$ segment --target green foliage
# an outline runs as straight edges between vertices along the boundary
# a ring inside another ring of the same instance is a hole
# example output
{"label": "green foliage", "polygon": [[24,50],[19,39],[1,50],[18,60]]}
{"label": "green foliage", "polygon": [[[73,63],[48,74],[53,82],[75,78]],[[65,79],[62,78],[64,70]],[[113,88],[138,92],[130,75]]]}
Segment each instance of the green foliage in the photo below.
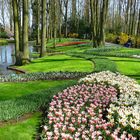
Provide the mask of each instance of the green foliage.
{"label": "green foliage", "polygon": [[75,84],[75,81],[68,81],[62,84],[51,88],[50,88],[46,90],[39,91],[38,93],[32,94],[27,95],[19,97],[14,99],[3,101],[0,102],[0,121],[5,121],[11,119],[17,119],[21,116],[27,113],[29,113],[34,112],[39,110],[45,105],[49,103],[54,94],[55,94],[69,86]]}
{"label": "green foliage", "polygon": [[0,38],[9,38],[6,32],[0,32]]}
{"label": "green foliage", "polygon": [[105,38],[106,42],[109,42],[114,43],[117,36],[118,35],[111,34],[113,33],[110,33],[106,34]]}
{"label": "green foliage", "polygon": [[[86,38],[89,38],[91,33],[90,28],[90,26],[87,22],[86,23],[84,19],[75,19],[73,20],[72,16],[71,18],[69,18],[68,22],[69,32],[72,33],[76,33],[80,36],[77,37],[82,38],[84,38],[84,34],[88,35],[87,36]],[[79,24],[77,28],[77,22],[76,24],[75,21],[77,21],[78,20],[79,23],[78,24]],[[62,26],[65,27],[65,25]]]}

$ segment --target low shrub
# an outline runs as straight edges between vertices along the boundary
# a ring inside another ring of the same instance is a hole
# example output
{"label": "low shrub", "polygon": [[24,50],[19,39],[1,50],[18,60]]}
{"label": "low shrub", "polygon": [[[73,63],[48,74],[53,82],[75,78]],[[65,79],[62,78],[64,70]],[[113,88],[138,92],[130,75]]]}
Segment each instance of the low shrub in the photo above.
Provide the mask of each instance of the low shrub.
{"label": "low shrub", "polygon": [[109,34],[106,34],[105,38],[106,42],[116,43],[115,42],[116,37],[117,39],[117,35],[111,33],[107,33]]}
{"label": "low shrub", "polygon": [[69,33],[68,36],[70,38],[78,38],[79,36],[79,34],[75,33]]}
{"label": "low shrub", "polygon": [[37,72],[35,73],[31,73],[21,74],[17,74],[1,75],[0,78],[0,82],[24,82],[29,81],[44,80],[57,80],[72,79],[76,79],[84,76],[88,74],[89,73],[83,72]]}
{"label": "low shrub", "polygon": [[9,38],[8,34],[5,32],[0,32],[0,38]]}

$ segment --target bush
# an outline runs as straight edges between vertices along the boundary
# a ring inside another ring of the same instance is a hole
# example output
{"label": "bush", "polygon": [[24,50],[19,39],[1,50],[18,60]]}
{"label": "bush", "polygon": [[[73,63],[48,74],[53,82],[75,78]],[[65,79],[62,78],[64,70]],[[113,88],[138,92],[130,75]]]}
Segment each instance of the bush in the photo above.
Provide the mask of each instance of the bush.
{"label": "bush", "polygon": [[106,42],[116,43],[115,42],[116,37],[118,36],[111,33],[107,33],[109,34],[106,34],[105,38]]}
{"label": "bush", "polygon": [[9,37],[6,32],[0,32],[0,38],[9,38]]}
{"label": "bush", "polygon": [[116,43],[116,41],[115,41],[117,37],[120,37],[120,44],[123,45],[127,42],[129,37],[130,37],[133,43],[133,47],[135,47],[140,48],[140,36],[138,37],[130,35],[132,36],[127,36],[129,35],[125,33],[121,33],[118,35],[110,33],[109,33],[107,34],[106,35],[106,42]]}
{"label": "bush", "polygon": [[79,34],[75,33],[69,33],[68,36],[70,38],[78,38]]}

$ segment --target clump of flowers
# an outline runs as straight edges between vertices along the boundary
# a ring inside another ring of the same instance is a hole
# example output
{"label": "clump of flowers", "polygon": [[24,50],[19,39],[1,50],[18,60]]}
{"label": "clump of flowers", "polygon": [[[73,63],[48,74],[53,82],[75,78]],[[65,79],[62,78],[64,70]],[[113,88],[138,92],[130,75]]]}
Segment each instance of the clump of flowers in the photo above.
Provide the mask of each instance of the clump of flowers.
{"label": "clump of flowers", "polygon": [[0,82],[23,82],[30,81],[45,80],[56,80],[71,79],[76,79],[80,77],[82,77],[88,74],[89,73],[83,72],[63,72],[59,71],[61,72],[38,72],[34,73],[18,74],[12,74],[4,75],[0,75]]}
{"label": "clump of flowers", "polygon": [[130,125],[133,129],[140,130],[140,85],[134,80],[126,76],[122,75],[118,73],[113,73],[109,71],[102,71],[104,72],[95,73],[88,75],[84,78],[80,79],[80,81],[78,82],[94,83],[109,84],[113,86],[116,86],[117,84],[120,93],[119,98],[115,101],[114,101],[110,104],[110,108],[108,110],[109,114],[108,117],[110,121],[115,123],[116,119],[115,121],[114,117],[117,111],[117,115],[119,122],[120,123],[124,126],[126,126]]}
{"label": "clump of flowers", "polygon": [[109,106],[111,102],[115,102],[117,99],[117,90],[113,86],[98,84],[83,84],[81,85],[76,85],[72,87],[66,89],[62,92],[57,95],[54,96],[49,108],[47,119],[48,120],[46,125],[44,126],[43,135],[46,140],[60,140],[58,139],[65,140],[92,140],[96,139],[100,140],[107,139],[124,140],[122,139],[132,140],[136,140],[136,138],[124,131],[120,131],[122,130],[118,127],[116,129],[113,122],[108,122],[107,115],[107,109]]}

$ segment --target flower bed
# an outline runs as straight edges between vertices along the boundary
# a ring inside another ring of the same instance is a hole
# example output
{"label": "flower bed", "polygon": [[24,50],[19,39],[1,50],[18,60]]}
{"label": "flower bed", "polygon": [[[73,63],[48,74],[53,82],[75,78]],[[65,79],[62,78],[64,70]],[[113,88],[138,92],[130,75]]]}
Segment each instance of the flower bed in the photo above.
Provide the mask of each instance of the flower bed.
{"label": "flower bed", "polygon": [[138,140],[140,137],[140,85],[138,85],[136,81],[118,73],[114,73],[107,71],[103,71],[103,72],[91,74],[79,80],[80,84],[66,89],[62,92],[54,96],[49,108],[46,123],[43,127],[43,131],[41,135],[42,139],[51,140],[60,140],[58,139],[67,140],[92,140],[96,139],[101,140]]}
{"label": "flower bed", "polygon": [[[93,83],[95,82],[104,84],[105,83],[109,84],[113,86],[117,85],[119,89],[120,93],[118,100],[113,102],[110,104],[110,108],[108,109],[109,115],[108,113],[108,118],[111,122],[115,123],[116,119],[120,122],[119,123],[125,127],[129,127],[139,131],[140,129],[140,85],[134,80],[126,76],[116,73],[117,74],[108,71],[104,71],[104,72],[97,73],[89,75],[79,81],[80,82]],[[117,119],[116,117],[117,115]]]}
{"label": "flower bed", "polygon": [[17,74],[1,75],[0,78],[0,82],[24,82],[29,81],[44,80],[59,80],[72,79],[76,79],[84,76],[88,74],[89,73],[83,72],[37,72],[35,73],[31,73],[21,74]]}
{"label": "flower bed", "polygon": [[55,46],[59,47],[66,46],[77,45],[82,44],[86,44],[88,42],[69,42],[67,43],[58,44]]}

